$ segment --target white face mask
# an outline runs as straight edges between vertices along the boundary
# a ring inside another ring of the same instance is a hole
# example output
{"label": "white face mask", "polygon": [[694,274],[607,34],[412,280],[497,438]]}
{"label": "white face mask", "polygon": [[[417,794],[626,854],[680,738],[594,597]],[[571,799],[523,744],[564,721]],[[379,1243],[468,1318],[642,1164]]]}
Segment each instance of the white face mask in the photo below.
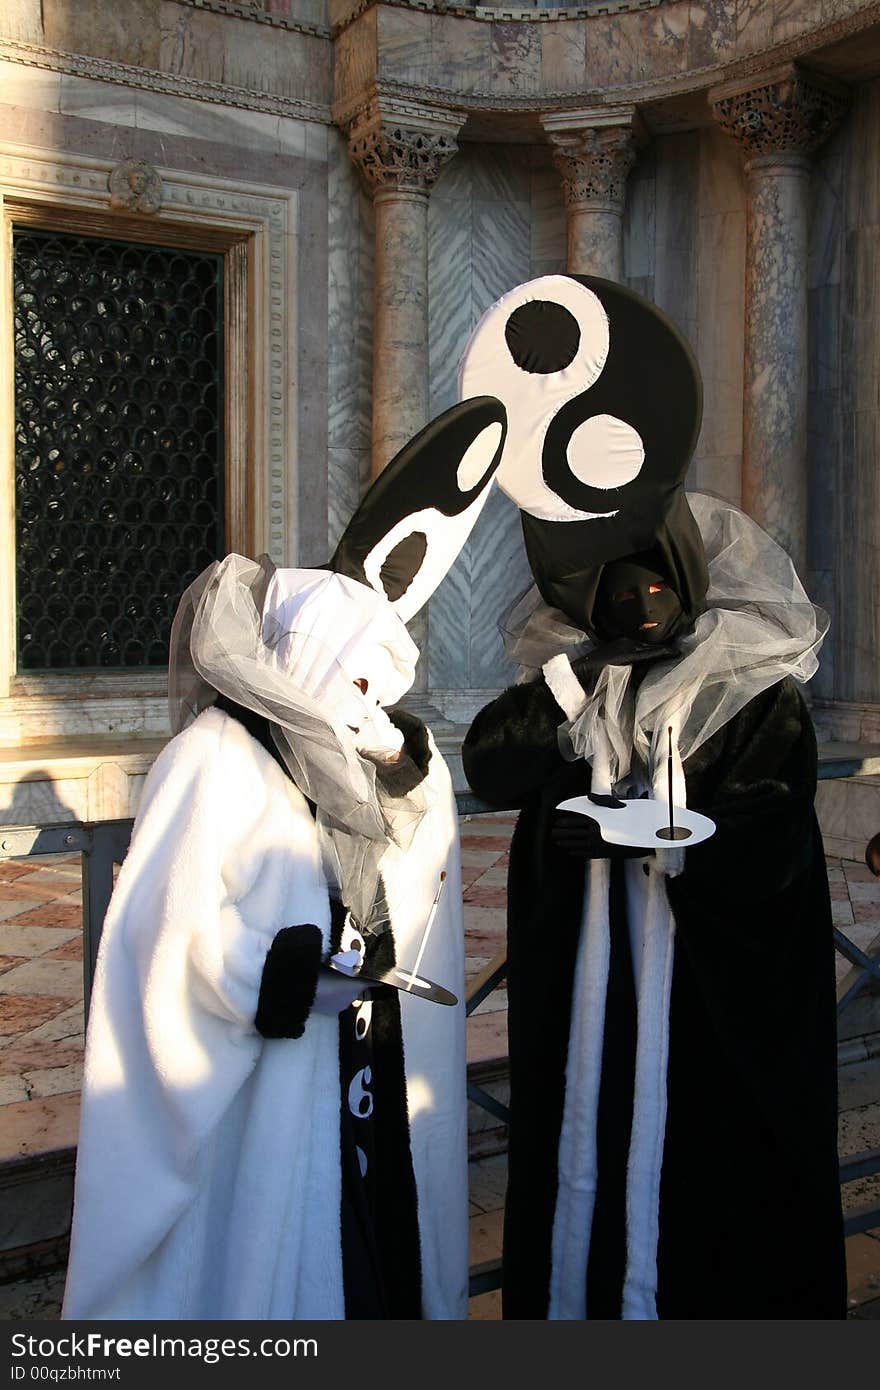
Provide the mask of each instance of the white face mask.
{"label": "white face mask", "polygon": [[403,738],[382,708],[399,700],[412,683],[419,652],[388,600],[356,581],[326,571],[304,570],[277,570],[270,584],[264,607],[264,638],[272,650],[276,666],[319,705],[345,742],[351,742],[358,751],[394,752],[402,746]]}
{"label": "white face mask", "polygon": [[402,735],[385,713],[383,696],[397,684],[393,659],[388,647],[365,640],[358,640],[344,652],[341,661],[343,668],[352,679],[352,690],[356,699],[345,701],[346,725],[355,732],[354,743],[358,751],[378,753],[400,750],[403,742]]}

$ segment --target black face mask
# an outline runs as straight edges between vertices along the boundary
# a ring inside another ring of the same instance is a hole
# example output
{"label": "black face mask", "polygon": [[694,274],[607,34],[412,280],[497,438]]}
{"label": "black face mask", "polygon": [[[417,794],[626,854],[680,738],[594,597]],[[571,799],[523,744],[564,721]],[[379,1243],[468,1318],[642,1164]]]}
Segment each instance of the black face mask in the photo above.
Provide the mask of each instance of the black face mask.
{"label": "black face mask", "polygon": [[602,573],[593,611],[593,627],[602,642],[623,638],[648,647],[660,646],[674,635],[682,616],[682,607],[678,596],[663,575],[648,566],[633,559],[625,559],[606,565]]}

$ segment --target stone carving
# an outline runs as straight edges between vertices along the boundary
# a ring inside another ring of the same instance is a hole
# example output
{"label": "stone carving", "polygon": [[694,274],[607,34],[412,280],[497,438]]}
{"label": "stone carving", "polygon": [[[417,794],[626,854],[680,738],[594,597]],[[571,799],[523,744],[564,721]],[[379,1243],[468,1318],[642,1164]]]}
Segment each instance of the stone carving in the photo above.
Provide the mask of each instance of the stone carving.
{"label": "stone carving", "polygon": [[109,174],[110,206],[115,210],[133,211],[145,214],[155,214],[161,206],[163,194],[161,177],[153,166],[130,158],[115,166]]}
{"label": "stone carving", "polygon": [[635,161],[636,147],[631,128],[623,125],[600,127],[591,127],[567,131],[547,130],[548,138],[552,147],[554,163],[561,174],[566,205],[569,209],[586,206],[622,209],[625,201],[627,177]]}
{"label": "stone carving", "polygon": [[832,81],[804,71],[793,64],[745,87],[720,89],[710,93],[713,114],[725,132],[738,142],[748,158],[797,154],[808,155],[814,152],[836,128],[847,107],[846,89]]}
{"label": "stone carving", "polygon": [[386,189],[428,195],[445,164],[457,151],[456,135],[464,117],[431,111],[418,114],[411,109],[397,110],[381,101],[374,101],[359,111],[348,127],[349,153],[372,191]]}

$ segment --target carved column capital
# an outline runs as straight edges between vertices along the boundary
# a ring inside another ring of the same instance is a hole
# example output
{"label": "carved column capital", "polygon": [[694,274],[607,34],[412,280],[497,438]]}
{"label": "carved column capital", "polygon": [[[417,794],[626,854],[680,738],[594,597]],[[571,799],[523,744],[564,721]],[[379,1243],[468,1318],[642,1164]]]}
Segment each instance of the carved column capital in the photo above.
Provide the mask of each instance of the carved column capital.
{"label": "carved column capital", "polygon": [[464,120],[463,114],[438,109],[421,108],[414,103],[396,101],[376,95],[342,122],[347,134],[350,155],[374,194],[386,191],[427,196],[447,161],[458,151],[456,136]]}
{"label": "carved column capital", "polygon": [[791,63],[755,78],[714,88],[709,92],[709,100],[714,117],[724,131],[741,146],[749,164],[757,160],[775,160],[783,156],[808,157],[834,132],[848,107],[848,91],[843,85]]}
{"label": "carved column capital", "polygon": [[633,125],[635,109],[622,107],[549,114],[542,117],[542,124],[553,151],[553,161],[561,176],[566,204],[569,210],[588,208],[622,213],[626,194],[626,181],[636,159],[636,142]]}

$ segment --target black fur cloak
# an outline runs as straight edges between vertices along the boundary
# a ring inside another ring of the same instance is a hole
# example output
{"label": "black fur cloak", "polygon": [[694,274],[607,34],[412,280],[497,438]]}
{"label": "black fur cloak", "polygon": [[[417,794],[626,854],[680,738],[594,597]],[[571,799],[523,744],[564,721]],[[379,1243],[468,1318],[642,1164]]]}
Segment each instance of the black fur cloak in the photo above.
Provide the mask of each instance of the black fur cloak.
{"label": "black fur cloak", "polygon": [[[836,1148],[836,1061],[832,926],[824,854],[815,815],[816,744],[810,718],[795,684],[787,678],[756,697],[686,762],[687,805],[710,816],[718,826],[713,838],[687,851],[685,872],[665,882],[677,929],[671,997],[666,1129],[660,1193],[657,1304],[660,1318],[836,1318],[845,1314],[845,1274]],[[546,1318],[574,968],[583,907],[584,863],[555,845],[549,832],[558,802],[590,789],[590,765],[562,759],[556,732],[565,715],[542,678],[507,690],[477,716],[464,744],[464,767],[475,793],[498,805],[522,807],[512,846],[509,885],[508,976],[512,1113],[504,1255],[504,1315],[508,1318]],[[598,1183],[587,1276],[590,1317],[620,1317],[625,1257],[625,1177],[633,1092],[635,1002],[625,917],[624,863],[616,860],[611,871],[611,953],[598,1116]]]}

